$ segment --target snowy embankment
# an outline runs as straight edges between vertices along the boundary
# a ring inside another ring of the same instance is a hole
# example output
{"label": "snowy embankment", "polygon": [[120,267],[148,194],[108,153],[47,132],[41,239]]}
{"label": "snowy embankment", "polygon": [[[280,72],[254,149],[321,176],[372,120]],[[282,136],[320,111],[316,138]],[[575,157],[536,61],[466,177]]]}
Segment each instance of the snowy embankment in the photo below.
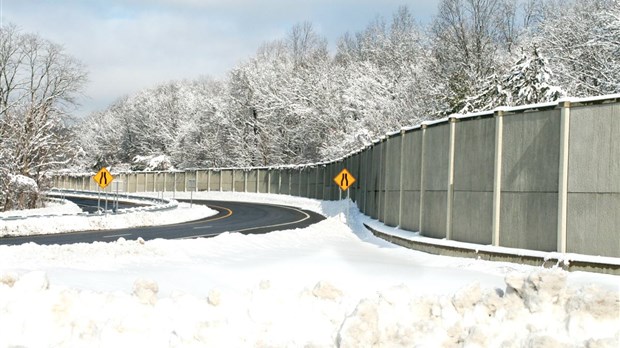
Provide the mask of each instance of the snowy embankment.
{"label": "snowy embankment", "polygon": [[55,246],[0,246],[0,346],[202,347],[309,346],[319,347],[420,346],[518,347],[527,346],[562,347],[566,346],[617,347],[620,342],[620,277],[580,272],[568,273],[558,269],[545,269],[514,264],[435,256],[394,246],[376,238],[360,227],[365,218],[351,206],[347,225],[342,202],[327,202],[273,195],[201,193],[201,198],[245,200],[295,205],[325,213],[328,219],[305,229],[282,231],[261,235],[224,234],[210,239],[133,241]]}

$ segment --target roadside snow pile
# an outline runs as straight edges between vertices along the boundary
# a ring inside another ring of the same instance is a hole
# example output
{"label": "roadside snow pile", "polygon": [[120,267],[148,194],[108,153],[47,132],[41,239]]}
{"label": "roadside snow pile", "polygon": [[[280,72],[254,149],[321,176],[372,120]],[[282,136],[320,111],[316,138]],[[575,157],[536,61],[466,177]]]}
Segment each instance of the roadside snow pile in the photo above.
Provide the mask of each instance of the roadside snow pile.
{"label": "roadside snow pile", "polygon": [[559,270],[541,270],[529,274],[513,273],[506,276],[506,289],[482,289],[477,283],[450,296],[414,297],[408,287],[396,287],[379,293],[373,297],[360,301],[354,312],[344,322],[339,334],[339,345],[343,347],[371,346],[381,344],[408,347],[416,345],[429,346],[516,347],[618,347],[620,343],[620,306],[618,294],[595,287],[568,288],[566,284],[566,273]]}
{"label": "roadside snow pile", "polygon": [[16,211],[12,211],[0,212],[0,217],[4,218],[12,216],[21,216],[23,217],[35,215],[42,215],[53,214],[57,215],[62,214],[76,214],[82,212],[82,210],[79,206],[74,203],[69,201],[54,200],[52,201],[44,201],[44,207],[32,209],[28,209]]}
{"label": "roadside snow pile", "polygon": [[35,217],[19,220],[0,220],[0,236],[18,236],[59,233],[76,231],[97,230],[118,229],[134,227],[151,226],[172,224],[202,219],[216,214],[218,212],[205,206],[194,204],[191,208],[189,203],[180,203],[176,209],[152,212],[146,211],[139,211],[126,214],[113,214],[94,216],[84,216],[78,215],[58,217],[52,216]]}
{"label": "roadside snow pile", "polygon": [[265,346],[366,347],[374,346],[405,347],[417,346],[522,347],[526,346],[549,347],[581,346],[586,347],[618,347],[620,343],[620,307],[618,294],[606,289],[589,286],[571,287],[567,285],[565,271],[555,269],[521,273],[510,273],[505,277],[506,289],[485,289],[478,285],[471,285],[451,295],[415,295],[415,290],[403,285],[377,291],[374,296],[359,299],[326,281],[291,291],[285,291],[265,280],[241,294],[212,289],[204,298],[176,292],[167,297],[160,296],[157,282],[149,279],[137,278],[130,292],[98,292],[52,286],[45,272],[30,272],[19,276],[15,274],[0,274],[0,346],[139,346],[162,347],[213,346]]}

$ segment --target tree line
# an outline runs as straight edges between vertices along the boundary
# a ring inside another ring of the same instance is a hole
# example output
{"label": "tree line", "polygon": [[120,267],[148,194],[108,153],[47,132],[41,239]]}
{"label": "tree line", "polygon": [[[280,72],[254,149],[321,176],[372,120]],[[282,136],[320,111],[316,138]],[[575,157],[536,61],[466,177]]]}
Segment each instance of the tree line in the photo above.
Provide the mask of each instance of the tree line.
{"label": "tree line", "polygon": [[[134,169],[150,169],[234,166],[258,166],[303,163],[336,158],[362,146],[389,131],[445,115],[491,109],[503,105],[517,105],[556,100],[564,95],[583,96],[620,92],[619,6],[617,1],[599,0],[562,1],[548,0],[443,0],[433,21],[425,27],[416,23],[409,7],[400,7],[390,19],[376,18],[360,32],[342,34],[333,52],[311,23],[301,23],[293,27],[286,37],[263,44],[251,58],[237,66],[222,80],[202,79],[172,82],[146,90],[118,101],[107,109],[92,115],[85,124],[83,146],[93,156],[88,164],[94,167],[122,163]],[[146,161],[153,158],[167,159],[153,164]]]}
{"label": "tree line", "polygon": [[[310,22],[296,24],[284,38],[264,43],[251,58],[241,62],[222,79],[200,78],[165,83],[122,98],[104,110],[93,113],[76,126],[68,126],[64,119],[73,94],[82,84],[82,70],[72,62],[67,68],[75,74],[73,88],[55,99],[52,125],[58,129],[43,129],[43,133],[63,137],[62,144],[73,144],[81,150],[73,154],[67,148],[47,151],[60,158],[43,160],[42,165],[8,169],[13,173],[41,172],[70,159],[77,168],[90,170],[112,165],[119,169],[148,170],[200,167],[236,167],[307,163],[336,158],[363,146],[387,132],[451,114],[489,110],[502,105],[510,106],[556,100],[563,96],[588,96],[620,92],[620,3],[616,0],[441,0],[436,17],[425,26],[416,22],[409,7],[403,5],[389,18],[374,18],[362,31],[343,34],[332,49]],[[0,133],[11,115],[18,115],[24,123],[27,113],[3,112],[0,121]],[[14,147],[2,135],[0,149]],[[8,37],[2,29],[3,46]],[[2,153],[1,158],[17,158]]]}

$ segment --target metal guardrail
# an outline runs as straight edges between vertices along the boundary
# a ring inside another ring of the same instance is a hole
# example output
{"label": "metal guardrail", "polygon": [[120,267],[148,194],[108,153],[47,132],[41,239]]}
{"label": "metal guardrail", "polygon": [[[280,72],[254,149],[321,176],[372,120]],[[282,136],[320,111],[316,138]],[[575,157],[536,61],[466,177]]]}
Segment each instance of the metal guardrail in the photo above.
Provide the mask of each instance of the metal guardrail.
{"label": "metal guardrail", "polygon": [[[176,209],[178,206],[178,201],[160,198],[142,196],[124,193],[117,198],[118,202],[123,202],[140,201],[150,204],[146,206],[127,208],[112,210],[102,210],[91,213],[85,212],[61,214],[42,214],[22,216],[21,215],[0,217],[0,220],[6,221],[17,220],[23,220],[32,218],[51,217],[78,216],[94,217],[108,214],[113,215],[125,214],[144,211],[149,212],[158,212]],[[60,201],[65,202],[65,197],[97,198],[99,194],[97,191],[75,190],[70,190],[53,188],[45,194],[47,200]]]}

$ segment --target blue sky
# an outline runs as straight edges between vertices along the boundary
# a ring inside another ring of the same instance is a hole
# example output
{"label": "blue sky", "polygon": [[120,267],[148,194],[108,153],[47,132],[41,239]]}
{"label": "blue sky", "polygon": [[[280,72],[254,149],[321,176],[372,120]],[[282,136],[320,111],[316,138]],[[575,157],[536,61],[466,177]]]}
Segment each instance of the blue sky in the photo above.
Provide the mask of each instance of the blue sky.
{"label": "blue sky", "polygon": [[82,115],[104,108],[122,96],[168,81],[203,76],[223,77],[233,67],[254,54],[261,43],[284,37],[295,23],[310,21],[321,35],[326,36],[332,48],[342,34],[361,30],[379,15],[389,19],[400,5],[407,5],[420,23],[429,23],[436,11],[439,0],[404,1],[400,0],[371,1],[367,0],[275,0],[252,1],[248,0],[22,0],[2,0],[2,23],[13,23],[25,32],[33,32],[64,46],[67,52],[84,63],[89,74],[89,83],[77,114]]}

